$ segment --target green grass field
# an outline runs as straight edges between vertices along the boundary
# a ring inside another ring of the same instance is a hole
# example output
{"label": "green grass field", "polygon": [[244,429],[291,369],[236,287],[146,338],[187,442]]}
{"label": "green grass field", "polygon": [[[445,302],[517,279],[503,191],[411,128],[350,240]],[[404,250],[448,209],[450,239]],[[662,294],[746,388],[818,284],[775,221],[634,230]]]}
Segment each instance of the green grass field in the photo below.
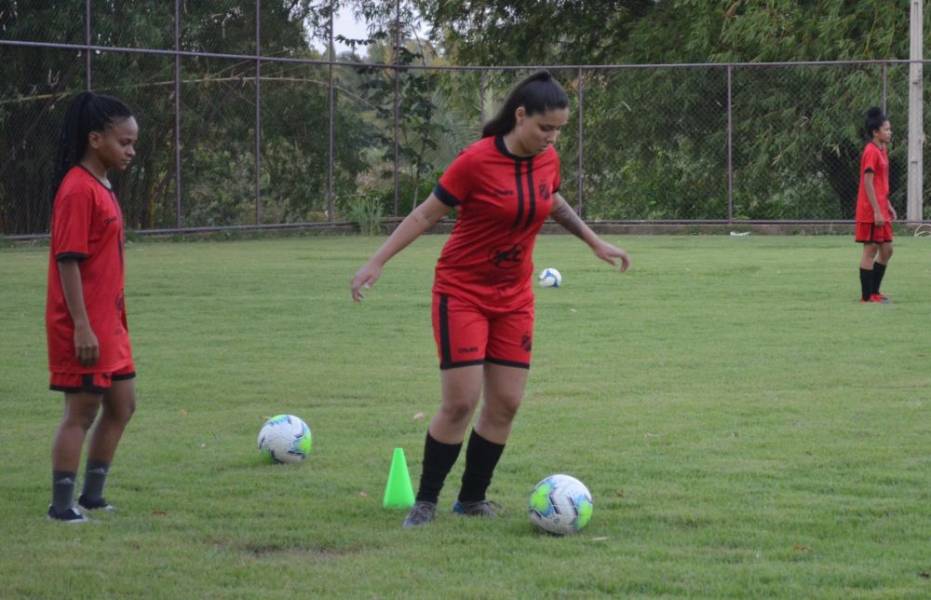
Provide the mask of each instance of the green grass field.
{"label": "green grass field", "polygon": [[[448,514],[462,471],[462,459],[449,477],[437,523],[421,530],[401,530],[403,513],[380,508],[393,447],[404,447],[416,486],[426,424],[438,406],[438,373],[430,323],[431,270],[445,236],[426,236],[396,258],[361,306],[349,301],[348,280],[382,239],[306,237],[227,242],[135,243],[128,248],[127,304],[138,372],[139,409],[121,444],[106,493],[121,511],[76,527],[45,520],[50,491],[50,441],[62,409],[61,395],[48,392],[43,319],[47,248],[0,249],[0,441],[4,462],[0,484],[0,598],[660,598],[929,598],[931,585],[931,240],[901,237],[883,287],[893,305],[860,305],[857,275],[858,248],[849,237],[690,236],[607,238],[631,251],[634,267],[618,276],[569,235],[540,237],[535,264],[560,268],[564,287],[538,291],[534,363],[524,404],[489,494],[507,510],[498,520],[468,520]],[[526,517],[527,494],[538,479],[555,472],[571,473],[586,483],[596,499],[593,522],[577,537],[556,538],[534,533]],[[254,443],[263,419],[282,411],[303,416],[314,432],[314,450],[307,462],[296,466],[262,465]]]}

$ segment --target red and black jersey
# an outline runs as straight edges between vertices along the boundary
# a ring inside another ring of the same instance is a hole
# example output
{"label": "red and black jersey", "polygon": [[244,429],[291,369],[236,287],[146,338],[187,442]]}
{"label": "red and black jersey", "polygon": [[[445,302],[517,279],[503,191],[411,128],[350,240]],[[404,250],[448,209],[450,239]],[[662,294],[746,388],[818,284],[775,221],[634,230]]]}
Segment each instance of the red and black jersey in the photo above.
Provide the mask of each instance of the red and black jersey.
{"label": "red and black jersey", "polygon": [[[124,303],[124,228],[121,210],[115,194],[85,168],[77,166],[69,170],[59,186],[53,203],[46,314],[46,323],[50,371],[61,373],[115,372],[133,363]],[[76,359],[74,347],[74,324],[67,306],[60,279],[59,264],[63,260],[78,260],[85,304],[91,327],[98,339],[100,354],[97,364],[84,368]]]}
{"label": "red and black jersey", "polygon": [[435,270],[434,292],[462,297],[479,304],[493,304],[498,307],[524,304],[528,295],[532,296],[531,275],[533,271],[532,254],[536,236],[552,209],[553,197],[560,187],[560,161],[556,151],[551,145],[539,154],[529,157],[519,157],[509,152],[501,136],[484,138],[463,150],[440,177],[434,193],[442,202],[458,209],[457,220],[451,236],[444,247]]}
{"label": "red and black jersey", "polygon": [[869,201],[865,186],[865,174],[871,171],[874,175],[873,182],[876,198],[884,219],[888,221],[890,217],[889,204],[889,167],[888,150],[880,147],[873,142],[869,142],[864,149],[861,158],[859,184],[855,220],[859,222],[873,223],[874,219],[873,209]]}

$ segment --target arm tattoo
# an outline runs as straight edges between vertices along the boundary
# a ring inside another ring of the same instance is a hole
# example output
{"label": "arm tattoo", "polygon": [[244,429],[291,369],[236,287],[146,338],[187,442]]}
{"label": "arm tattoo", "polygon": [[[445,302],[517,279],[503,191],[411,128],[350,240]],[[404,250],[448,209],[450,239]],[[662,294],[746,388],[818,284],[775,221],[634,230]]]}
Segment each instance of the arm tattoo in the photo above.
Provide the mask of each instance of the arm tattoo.
{"label": "arm tattoo", "polygon": [[552,218],[569,232],[578,237],[584,240],[583,233],[585,225],[582,220],[569,205],[567,202],[563,201],[561,205],[556,210],[551,213]]}

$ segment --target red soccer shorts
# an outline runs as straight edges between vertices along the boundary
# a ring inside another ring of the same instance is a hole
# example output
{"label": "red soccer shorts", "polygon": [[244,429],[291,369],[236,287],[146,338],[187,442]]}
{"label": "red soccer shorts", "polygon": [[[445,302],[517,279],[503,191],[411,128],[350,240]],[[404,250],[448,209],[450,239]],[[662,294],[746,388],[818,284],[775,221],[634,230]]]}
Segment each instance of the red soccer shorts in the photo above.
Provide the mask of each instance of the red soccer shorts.
{"label": "red soccer shorts", "polygon": [[892,242],[893,240],[893,230],[890,222],[886,221],[883,226],[879,227],[873,223],[861,222],[856,222],[855,235],[855,241],[861,243],[874,243],[878,244]]}
{"label": "red soccer shorts", "polygon": [[68,373],[52,372],[50,376],[50,390],[59,391],[69,393],[85,393],[102,394],[111,388],[113,381],[127,380],[135,377],[134,365],[131,363],[115,372],[77,373]]}
{"label": "red soccer shorts", "polygon": [[534,315],[534,306],[532,296],[521,308],[504,311],[492,307],[476,305],[446,294],[433,293],[432,320],[441,369],[447,369],[482,364],[486,362],[513,367],[529,369],[531,356]]}

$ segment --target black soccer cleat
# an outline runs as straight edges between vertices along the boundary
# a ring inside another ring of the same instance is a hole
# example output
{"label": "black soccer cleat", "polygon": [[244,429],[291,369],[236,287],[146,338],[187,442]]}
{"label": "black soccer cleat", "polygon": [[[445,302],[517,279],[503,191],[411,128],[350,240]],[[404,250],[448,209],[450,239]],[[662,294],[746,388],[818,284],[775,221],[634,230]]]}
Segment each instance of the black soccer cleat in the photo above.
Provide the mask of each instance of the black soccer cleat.
{"label": "black soccer cleat", "polygon": [[56,511],[52,505],[50,505],[47,514],[49,520],[75,524],[87,522],[89,519],[74,506],[70,507],[64,511]]}

